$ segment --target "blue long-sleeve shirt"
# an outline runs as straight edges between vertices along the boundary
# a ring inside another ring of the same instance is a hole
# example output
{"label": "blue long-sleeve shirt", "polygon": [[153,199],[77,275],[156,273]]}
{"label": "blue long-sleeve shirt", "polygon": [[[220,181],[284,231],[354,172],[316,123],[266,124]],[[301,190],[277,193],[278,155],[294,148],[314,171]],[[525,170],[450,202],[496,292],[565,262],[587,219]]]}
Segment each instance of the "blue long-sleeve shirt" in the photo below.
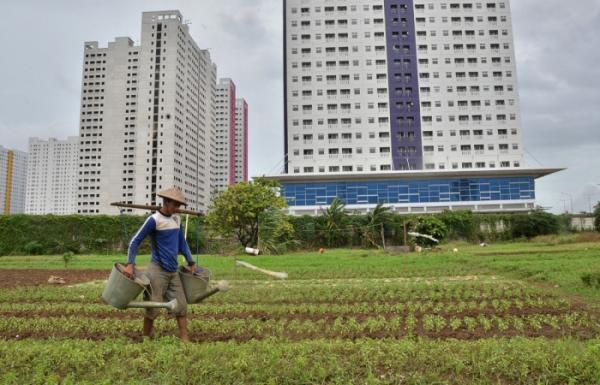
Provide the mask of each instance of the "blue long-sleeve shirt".
{"label": "blue long-sleeve shirt", "polygon": [[164,215],[158,211],[149,217],[130,241],[128,252],[128,263],[134,264],[138,249],[142,241],[149,235],[151,238],[151,253],[152,261],[159,264],[163,269],[169,272],[176,272],[178,267],[177,257],[179,253],[183,254],[189,265],[194,263],[189,247],[180,228],[180,218],[176,215],[168,216]]}

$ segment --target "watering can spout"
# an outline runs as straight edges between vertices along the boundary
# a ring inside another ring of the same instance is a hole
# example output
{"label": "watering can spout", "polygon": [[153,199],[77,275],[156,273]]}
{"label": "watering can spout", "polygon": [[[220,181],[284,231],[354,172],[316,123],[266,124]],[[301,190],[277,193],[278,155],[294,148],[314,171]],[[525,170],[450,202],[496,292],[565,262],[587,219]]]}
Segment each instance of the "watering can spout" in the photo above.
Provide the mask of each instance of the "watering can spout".
{"label": "watering can spout", "polygon": [[126,308],[164,308],[173,311],[177,307],[178,303],[176,299],[170,301],[165,303],[160,302],[142,301],[133,301],[127,304]]}

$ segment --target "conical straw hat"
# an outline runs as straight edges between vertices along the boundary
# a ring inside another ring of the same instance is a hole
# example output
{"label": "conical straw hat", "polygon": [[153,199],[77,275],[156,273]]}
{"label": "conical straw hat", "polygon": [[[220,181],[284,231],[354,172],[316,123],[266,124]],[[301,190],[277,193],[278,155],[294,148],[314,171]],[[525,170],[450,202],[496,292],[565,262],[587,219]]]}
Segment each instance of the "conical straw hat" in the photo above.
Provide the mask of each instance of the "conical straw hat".
{"label": "conical straw hat", "polygon": [[169,199],[187,206],[187,205],[184,193],[177,187],[173,187],[159,192],[157,195],[161,197]]}

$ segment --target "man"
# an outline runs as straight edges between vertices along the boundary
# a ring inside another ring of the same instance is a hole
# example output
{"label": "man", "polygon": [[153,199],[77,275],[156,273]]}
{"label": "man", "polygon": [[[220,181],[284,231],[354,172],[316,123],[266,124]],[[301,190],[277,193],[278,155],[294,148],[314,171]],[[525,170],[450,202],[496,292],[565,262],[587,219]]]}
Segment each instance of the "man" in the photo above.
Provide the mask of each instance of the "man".
{"label": "man", "polygon": [[[180,205],[186,205],[185,196],[178,188],[174,187],[157,193],[157,195],[163,198],[163,205],[160,210],[149,217],[131,240],[128,253],[128,264],[125,270],[125,275],[133,276],[135,259],[139,246],[146,236],[151,236],[151,262],[145,272],[150,281],[152,291],[150,300],[160,302],[177,299],[177,307],[170,313],[176,317],[178,327],[181,340],[185,342],[189,341],[187,326],[187,303],[178,272],[178,263],[177,258],[179,253],[184,255],[190,271],[196,271],[196,265],[193,260],[191,253],[180,227],[180,218],[175,214]],[[153,332],[153,323],[160,309],[146,309],[145,314],[143,332],[144,336],[151,337]]]}

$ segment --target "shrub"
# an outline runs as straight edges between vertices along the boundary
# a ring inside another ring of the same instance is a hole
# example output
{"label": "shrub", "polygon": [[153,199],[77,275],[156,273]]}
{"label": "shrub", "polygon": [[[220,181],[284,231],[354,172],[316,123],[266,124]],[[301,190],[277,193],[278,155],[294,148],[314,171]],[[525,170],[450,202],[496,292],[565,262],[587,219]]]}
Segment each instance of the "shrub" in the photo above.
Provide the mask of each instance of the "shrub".
{"label": "shrub", "polygon": [[583,283],[587,286],[600,289],[600,272],[593,272],[591,273],[586,273],[580,276]]}
{"label": "shrub", "polygon": [[260,215],[257,246],[262,251],[268,254],[282,254],[297,244],[294,233],[294,228],[286,215],[280,210],[272,209],[264,212]]}
{"label": "shrub", "polygon": [[[418,218],[414,230],[419,233],[429,235],[435,238],[441,242],[445,239],[448,233],[448,229],[442,221],[436,217],[432,216]],[[418,245],[426,247],[431,246],[436,244],[435,242],[429,239],[422,237],[417,237],[415,241]]]}
{"label": "shrub", "polygon": [[36,241],[31,241],[26,244],[23,248],[23,250],[26,254],[31,255],[37,255],[44,254],[45,250],[42,244]]}
{"label": "shrub", "polygon": [[511,219],[511,230],[513,238],[524,237],[528,239],[541,235],[556,234],[560,231],[560,224],[558,218],[554,215],[540,210],[536,210],[528,214],[515,214]]}
{"label": "shrub", "polygon": [[463,239],[466,240],[474,240],[476,236],[477,225],[478,221],[474,214],[468,210],[461,210],[455,211],[445,210],[442,214],[436,215],[446,226],[448,230],[448,238],[455,240]]}
{"label": "shrub", "polygon": [[66,252],[68,253],[64,253],[62,257],[64,264],[65,269],[66,269],[69,263],[73,261],[75,257],[73,252]]}

